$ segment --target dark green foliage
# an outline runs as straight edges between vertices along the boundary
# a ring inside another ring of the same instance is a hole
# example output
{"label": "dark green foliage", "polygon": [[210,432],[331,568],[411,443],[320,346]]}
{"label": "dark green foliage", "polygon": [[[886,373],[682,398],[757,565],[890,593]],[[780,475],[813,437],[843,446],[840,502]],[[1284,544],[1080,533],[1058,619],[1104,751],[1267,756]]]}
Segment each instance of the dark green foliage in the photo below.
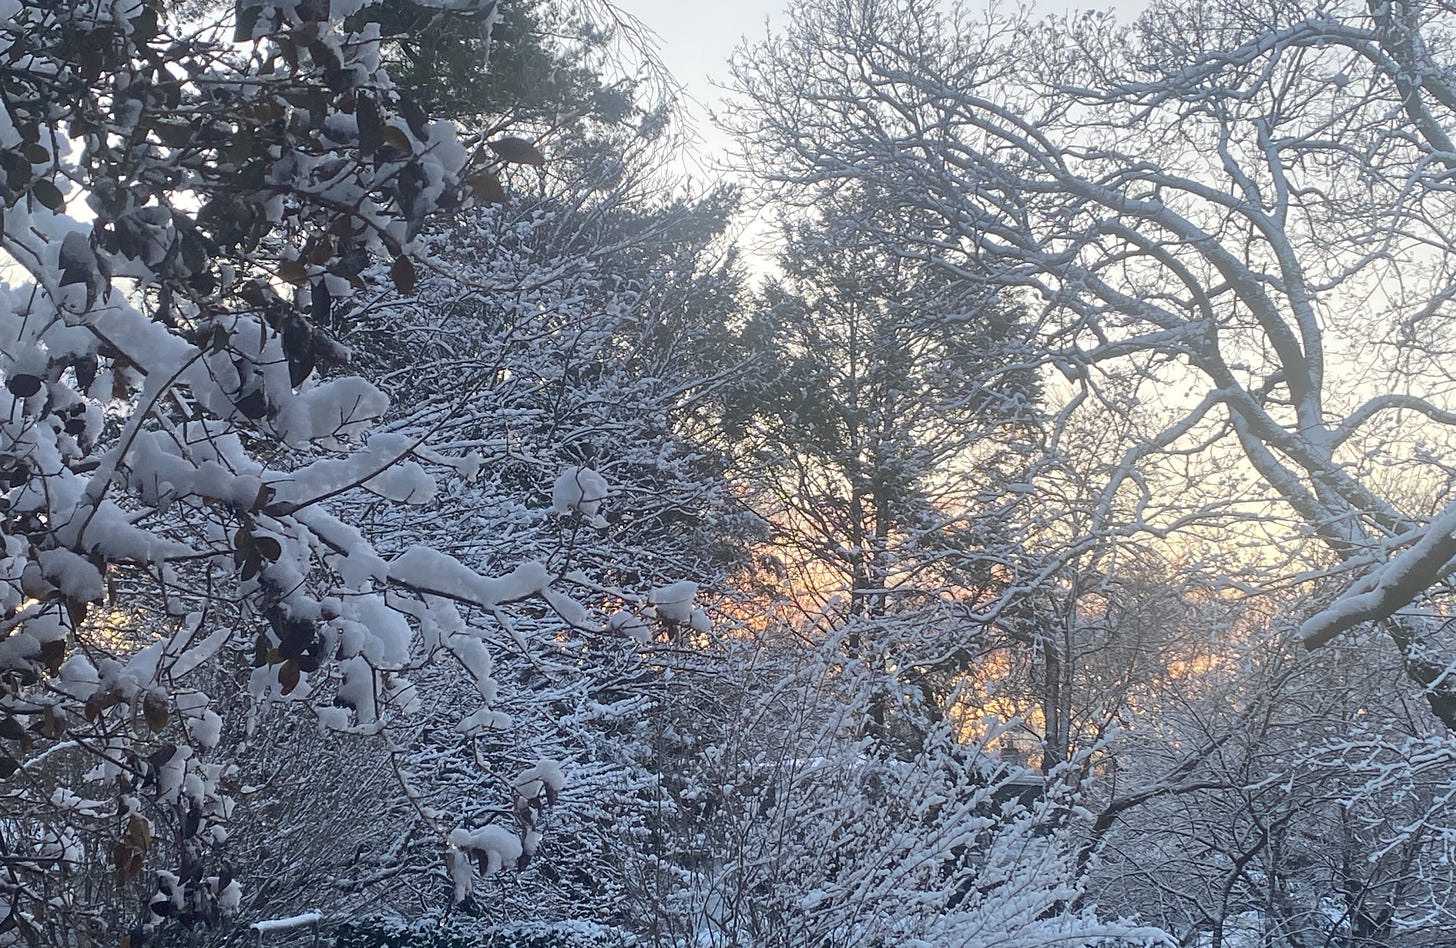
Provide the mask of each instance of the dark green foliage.
{"label": "dark green foliage", "polygon": [[532,923],[490,926],[479,920],[456,916],[429,927],[414,925],[407,926],[392,920],[370,920],[348,923],[334,933],[333,948],[632,948],[642,943],[628,932],[584,921],[555,923]]}
{"label": "dark green foliage", "polygon": [[[1030,333],[1021,308],[976,283],[901,252],[903,234],[922,225],[878,207],[870,194],[843,195],[789,230],[787,246],[780,259],[783,277],[768,284],[740,338],[754,369],[727,395],[722,420],[729,435],[753,447],[746,475],[762,491],[763,503],[795,519],[799,552],[841,577],[844,590],[880,590],[902,584],[895,571],[918,570],[946,548],[945,537],[965,529],[968,517],[984,510],[1000,489],[997,476],[1013,474],[1020,446],[1034,433],[1041,387],[1034,369],[1026,367]],[[940,569],[917,580],[922,586],[939,584],[945,574]],[[884,596],[878,593],[875,609],[884,611]]]}
{"label": "dark green foliage", "polygon": [[456,924],[425,928],[405,925],[396,920],[367,920],[347,923],[333,933],[333,948],[479,948],[483,943],[478,935],[465,931],[462,925]]}
{"label": "dark green foliage", "polygon": [[571,23],[545,3],[482,1],[473,12],[444,11],[410,0],[384,0],[357,15],[379,24],[382,35],[392,38],[385,48],[385,63],[394,79],[429,111],[492,125],[503,120],[555,124],[563,116],[589,116],[608,124],[620,122],[638,110],[632,82],[609,83],[586,63],[590,53],[610,42],[608,32],[589,26]]}

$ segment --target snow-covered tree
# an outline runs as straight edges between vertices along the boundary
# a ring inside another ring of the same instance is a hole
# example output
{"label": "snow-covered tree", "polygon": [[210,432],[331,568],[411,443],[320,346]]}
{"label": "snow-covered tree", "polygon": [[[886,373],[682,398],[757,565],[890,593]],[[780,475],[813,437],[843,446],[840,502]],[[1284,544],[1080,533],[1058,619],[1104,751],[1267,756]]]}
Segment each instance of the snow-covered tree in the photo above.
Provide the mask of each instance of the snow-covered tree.
{"label": "snow-covered tree", "polygon": [[1206,637],[1201,653],[1187,648],[1181,662],[1142,684],[1134,704],[1119,717],[1120,732],[1109,756],[1093,839],[1100,855],[1089,882],[1099,902],[1115,910],[1136,912],[1190,943],[1227,946],[1253,939],[1289,944],[1372,945],[1414,943],[1440,935],[1450,926],[1450,753],[1439,725],[1400,692],[1401,669],[1374,640],[1304,655],[1269,633],[1270,616],[1227,606],[1222,635]]}
{"label": "snow-covered tree", "polygon": [[[395,730],[389,750],[351,764],[359,796],[385,791],[366,820],[339,829],[326,846],[309,839],[291,865],[273,868],[276,889],[305,907],[326,908],[331,923],[350,918],[352,937],[428,924],[431,933],[486,940],[508,929],[524,939],[528,920],[543,939],[585,926],[629,934],[652,924],[645,889],[655,889],[653,825],[664,806],[663,775],[690,736],[673,723],[707,710],[719,661],[702,605],[723,594],[724,578],[740,556],[744,518],[724,480],[711,407],[738,359],[711,341],[730,317],[739,291],[731,259],[720,256],[731,194],[662,198],[658,170],[674,143],[652,128],[584,121],[554,148],[550,175],[501,173],[511,196],[424,232],[415,285],[391,289],[382,265],[373,287],[330,312],[331,325],[394,404],[380,430],[421,444],[416,456],[444,485],[435,496],[403,510],[359,489],[340,495],[335,506],[386,555],[424,542],[487,574],[527,557],[544,565],[556,588],[574,592],[584,608],[517,610],[485,634],[487,648],[420,641],[444,661],[414,678],[422,705],[413,730]],[[455,906],[428,841],[458,824],[485,841],[519,840],[520,858],[479,862],[480,873]],[[369,776],[397,765],[414,794],[403,802]],[[336,778],[290,771],[308,796],[332,793]],[[454,722],[485,699],[492,713],[480,730],[460,731]],[[531,775],[543,755],[559,765],[566,786]],[[270,749],[258,769],[281,762]]]}
{"label": "snow-covered tree", "polygon": [[[778,200],[809,207],[848,188],[865,188],[936,222],[932,239],[910,237],[899,250],[969,281],[1021,290],[1040,311],[1042,360],[1065,383],[1067,411],[1134,419],[1141,436],[1120,447],[1086,541],[1128,529],[1163,533],[1188,526],[1191,511],[1204,523],[1230,529],[1231,542],[1261,544],[1272,538],[1289,565],[1303,554],[1308,537],[1322,546],[1341,582],[1293,635],[1310,648],[1322,647],[1365,622],[1383,629],[1433,713],[1456,727],[1441,591],[1454,553],[1453,513],[1413,508],[1387,487],[1398,480],[1426,484],[1443,497],[1449,484],[1450,375],[1445,371],[1453,206],[1446,185],[1453,95],[1448,78],[1452,11],[1440,3],[1315,4],[1291,2],[1254,9],[1221,1],[1154,5],[1129,30],[1105,17],[978,19],[925,0],[839,0],[798,4],[787,33],[744,51],[736,67],[742,97],[732,120],[744,141],[744,157]],[[1278,567],[1279,555],[1249,558],[1288,580],[1301,576],[1305,564]]]}
{"label": "snow-covered tree", "polygon": [[[268,785],[244,784],[235,761],[248,730],[296,727],[299,714],[326,729],[382,739],[420,702],[411,677],[432,655],[468,653],[480,700],[454,716],[465,731],[486,727],[492,714],[481,626],[507,621],[516,601],[535,597],[576,615],[542,564],[512,559],[493,580],[421,545],[384,560],[358,529],[331,514],[330,501],[358,488],[388,503],[420,504],[435,492],[420,437],[377,429],[389,406],[385,391],[348,371],[347,351],[330,337],[330,323],[368,283],[376,259],[399,288],[416,282],[415,242],[431,211],[460,204],[510,162],[541,159],[527,143],[505,138],[471,156],[451,123],[433,119],[382,70],[380,25],[362,2],[245,2],[183,21],[149,0],[57,4],[11,0],[0,6],[4,99],[0,122],[5,283],[0,291],[0,363],[6,408],[0,439],[7,477],[0,566],[0,705],[4,722],[0,937],[34,943],[140,942],[165,924],[213,923],[243,903],[228,837],[245,798],[269,793]],[[451,874],[465,886],[470,855],[503,859],[511,847],[441,824],[435,851],[450,847]]]}
{"label": "snow-covered tree", "polygon": [[[1188,939],[1282,938],[1291,943],[1374,943],[1424,934],[1442,925],[1442,805],[1428,793],[1444,771],[1453,708],[1447,582],[1454,545],[1449,499],[1452,409],[1446,368],[1453,207],[1449,198],[1451,9],[1443,4],[1156,4],[1127,30],[1101,14],[1037,20],[1021,14],[981,17],[929,1],[810,0],[795,5],[785,31],[742,52],[736,65],[740,101],[729,117],[763,198],[808,214],[847,195],[867,194],[926,225],[919,232],[858,218],[889,252],[966,287],[983,286],[1027,307],[1049,408],[1041,459],[1028,468],[1028,549],[1039,565],[968,608],[967,622],[1012,630],[1058,620],[1064,670],[1082,642],[1116,647],[1116,585],[1128,581],[1127,551],[1174,565],[1206,610],[1241,595],[1263,620],[1187,634],[1120,708],[1137,731],[1116,736],[1100,778],[1078,802],[1094,813],[1087,852],[1093,878],[1098,851],[1131,872],[1116,911],[1142,910]],[[1224,669],[1230,681],[1200,697],[1184,690]],[[1376,632],[1391,646],[1389,663],[1371,657]],[[1341,671],[1347,646],[1362,654],[1349,677]]]}
{"label": "snow-covered tree", "polygon": [[[1024,570],[1025,548],[1012,524],[1024,495],[1013,487],[1025,481],[1025,443],[1036,439],[1038,379],[1017,368],[1033,361],[1023,349],[1026,331],[1020,311],[981,285],[966,284],[898,253],[899,245],[925,226],[920,215],[902,214],[873,191],[851,188],[787,223],[779,275],[765,286],[740,336],[752,362],[725,405],[724,426],[737,445],[735,470],[773,534],[760,552],[761,576],[777,593],[846,634],[846,660],[878,668],[942,712],[956,674],[986,646],[987,628],[956,619],[965,609]],[[884,710],[871,710],[865,727],[888,734]]]}
{"label": "snow-covered tree", "polygon": [[[712,662],[700,600],[737,561],[743,527],[714,446],[693,440],[710,429],[697,418],[718,379],[701,346],[700,327],[720,326],[734,297],[732,277],[704,258],[722,222],[721,205],[711,200],[630,212],[548,193],[483,211],[431,239],[439,275],[424,279],[413,299],[380,299],[376,312],[390,314],[391,351],[379,354],[409,367],[384,377],[411,409],[392,425],[400,430],[428,430],[438,451],[477,458],[481,472],[425,509],[430,521],[360,510],[360,522],[387,547],[420,534],[482,572],[526,550],[590,608],[566,623],[549,613],[519,619],[495,647],[502,685],[492,704],[511,714],[512,730],[464,741],[432,727],[410,762],[434,808],[457,813],[459,821],[514,827],[524,819],[552,820],[552,838],[505,902],[485,913],[494,920],[587,918],[631,928],[645,921],[623,893],[639,888],[647,860],[632,849],[648,847],[662,769],[674,766],[654,746],[678,704],[696,704]],[[509,759],[514,745],[560,759],[572,780],[550,812],[522,810],[476,763]],[[467,687],[437,681],[426,704],[444,714]],[[615,242],[594,243],[603,227],[620,232]]]}

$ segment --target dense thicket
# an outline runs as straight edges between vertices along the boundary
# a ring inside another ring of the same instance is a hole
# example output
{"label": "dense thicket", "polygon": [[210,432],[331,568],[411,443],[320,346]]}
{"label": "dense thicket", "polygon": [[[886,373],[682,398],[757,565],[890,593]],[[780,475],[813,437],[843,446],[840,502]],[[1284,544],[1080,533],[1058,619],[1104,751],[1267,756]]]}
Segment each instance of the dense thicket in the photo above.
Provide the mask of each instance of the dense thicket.
{"label": "dense thicket", "polygon": [[[417,240],[431,212],[497,196],[502,166],[542,160],[527,140],[497,137],[471,155],[454,123],[433,118],[383,70],[384,37],[374,8],[348,2],[251,4],[174,19],[159,3],[5,4],[0,21],[5,66],[3,243],[8,265],[3,312],[7,477],[4,532],[4,867],[5,937],[31,943],[142,942],[176,927],[221,926],[246,905],[269,912],[266,887],[244,891],[240,875],[261,870],[281,835],[234,839],[259,797],[285,807],[301,803],[254,749],[310,748],[322,730],[372,739],[389,760],[399,753],[390,733],[422,705],[412,675],[449,655],[475,680],[476,705],[443,709],[450,726],[471,734],[493,721],[487,624],[511,625],[515,601],[538,596],[570,617],[581,608],[553,590],[544,564],[513,559],[495,581],[419,545],[385,561],[357,528],[330,513],[330,503],[358,488],[388,503],[423,504],[437,488],[421,461],[462,473],[471,462],[426,451],[419,435],[378,430],[389,397],[354,372],[337,336],[355,297],[387,284],[405,291],[418,281]],[[434,822],[434,849],[447,852],[454,887],[469,890],[470,859],[515,861],[530,840]],[[553,796],[562,782],[555,762],[528,763],[518,786]],[[326,826],[340,801],[294,813]]]}
{"label": "dense thicket", "polygon": [[[696,189],[678,177],[679,119],[629,21],[594,5],[333,1],[0,3],[0,247],[0,487],[0,945],[331,943],[342,946],[1026,945],[1371,946],[1438,944],[1453,925],[1451,683],[1448,336],[1452,10],[1436,5],[1156,4],[1127,30],[1105,17],[974,16],[927,0],[800,0],[782,28],[735,59],[739,186]],[[744,201],[779,228],[776,256],[744,262],[733,231]]]}

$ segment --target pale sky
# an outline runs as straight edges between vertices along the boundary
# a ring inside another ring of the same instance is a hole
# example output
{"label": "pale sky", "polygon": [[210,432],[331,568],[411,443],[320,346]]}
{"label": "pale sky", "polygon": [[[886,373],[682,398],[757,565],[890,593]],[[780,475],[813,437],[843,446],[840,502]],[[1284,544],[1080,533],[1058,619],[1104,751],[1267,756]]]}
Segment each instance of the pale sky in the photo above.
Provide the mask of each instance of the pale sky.
{"label": "pale sky", "polygon": [[[700,186],[719,177],[731,144],[728,137],[713,126],[709,115],[723,95],[719,87],[729,82],[727,59],[746,37],[755,40],[765,36],[765,23],[776,30],[784,26],[789,0],[609,0],[616,8],[630,15],[656,34],[659,55],[664,65],[690,98],[687,110],[699,142],[684,158],[680,172]],[[1125,22],[1146,6],[1148,0],[1035,0],[1033,10],[1046,14],[1067,12],[1073,9],[1113,9]],[[745,221],[747,241],[754,242],[767,232],[759,222]],[[967,0],[970,5],[991,0]]]}
{"label": "pale sky", "polygon": [[715,96],[708,77],[722,84],[727,78],[726,61],[743,36],[763,37],[766,17],[782,23],[787,0],[717,0],[709,3],[678,0],[612,0],[615,6],[635,17],[658,35],[663,62],[690,94],[701,101]]}
{"label": "pale sky", "polygon": [[[728,77],[726,60],[745,36],[754,39],[763,37],[767,19],[776,27],[783,24],[789,0],[611,0],[613,5],[633,16],[658,35],[663,62],[690,95],[709,107],[718,94],[708,79],[724,84]],[[1146,6],[1145,0],[1040,0],[1033,5],[1037,11],[1048,13],[1066,12],[1072,9],[1113,9],[1124,21]]]}

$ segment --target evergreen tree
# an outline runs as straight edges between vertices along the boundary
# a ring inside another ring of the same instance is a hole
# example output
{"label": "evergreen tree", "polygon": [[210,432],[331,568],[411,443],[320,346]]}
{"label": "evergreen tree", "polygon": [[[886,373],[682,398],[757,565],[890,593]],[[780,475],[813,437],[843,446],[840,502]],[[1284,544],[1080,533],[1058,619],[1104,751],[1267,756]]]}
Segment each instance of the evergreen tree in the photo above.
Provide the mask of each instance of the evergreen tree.
{"label": "evergreen tree", "polygon": [[1027,366],[1026,328],[1021,310],[975,283],[924,265],[883,234],[920,226],[913,217],[898,217],[871,193],[843,193],[789,230],[779,278],[768,285],[743,335],[759,370],[729,405],[725,423],[751,446],[739,464],[760,512],[774,527],[774,541],[766,551],[789,593],[813,610],[825,609],[833,625],[850,629],[844,641],[852,660],[902,669],[934,706],[945,677],[979,648],[979,631],[955,620],[959,603],[976,602],[1018,573],[1026,548],[1015,538],[1013,518],[1028,456],[1023,443],[1036,437],[1038,378]]}

